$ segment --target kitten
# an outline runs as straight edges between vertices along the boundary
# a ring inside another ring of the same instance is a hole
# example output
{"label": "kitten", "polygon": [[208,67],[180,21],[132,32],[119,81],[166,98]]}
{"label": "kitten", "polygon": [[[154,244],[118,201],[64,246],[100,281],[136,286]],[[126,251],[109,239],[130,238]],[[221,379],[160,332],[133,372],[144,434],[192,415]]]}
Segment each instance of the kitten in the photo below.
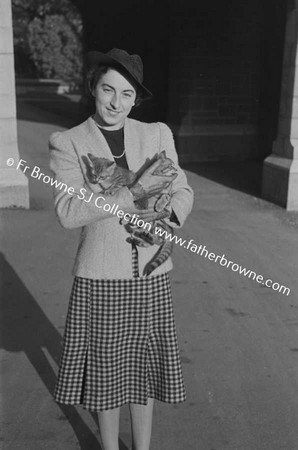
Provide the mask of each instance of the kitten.
{"label": "kitten", "polygon": [[[105,158],[97,157],[88,152],[88,158],[84,156],[82,157],[87,167],[87,175],[91,183],[100,185],[106,195],[112,195],[119,189],[124,186],[130,187],[135,182],[138,177],[134,172],[121,167],[117,166],[115,162]],[[157,253],[145,267],[143,275],[149,275],[165,261],[166,261],[172,252],[173,248],[173,243],[156,235],[154,231],[156,226],[163,227],[169,234],[174,230],[162,220],[153,222],[150,232],[129,223],[125,225],[126,230],[132,235],[128,238],[128,242],[144,247],[156,244],[161,246]],[[170,204],[170,195],[167,193],[162,193],[154,197],[141,199],[135,202],[137,209],[148,209],[149,203],[153,206],[155,211],[159,212],[167,209]],[[173,166],[173,161],[166,157],[165,151],[163,151],[149,162],[152,163],[158,159],[162,160],[161,165],[151,174],[154,176],[163,174],[172,175],[176,173],[176,169]]]}
{"label": "kitten", "polygon": [[108,195],[112,195],[120,188],[124,186],[129,186],[133,184],[136,179],[136,174],[131,171],[116,165],[116,163],[106,158],[97,157],[88,152],[89,161],[86,157],[83,157],[85,163],[87,167],[87,174],[89,181],[93,184],[98,184],[103,188],[103,193]]}

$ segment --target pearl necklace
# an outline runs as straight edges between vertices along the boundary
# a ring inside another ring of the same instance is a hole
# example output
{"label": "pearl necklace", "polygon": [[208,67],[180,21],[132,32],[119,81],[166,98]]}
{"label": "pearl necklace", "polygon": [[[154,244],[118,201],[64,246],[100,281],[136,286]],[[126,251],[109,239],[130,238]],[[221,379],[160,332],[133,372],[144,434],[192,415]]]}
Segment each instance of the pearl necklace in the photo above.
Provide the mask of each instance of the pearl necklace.
{"label": "pearl necklace", "polygon": [[[124,155],[126,151],[125,147],[124,150],[122,154],[118,156],[114,155],[111,151],[111,153],[113,157],[113,158],[118,159],[124,156]],[[101,130],[101,127],[99,125],[96,121],[93,115],[92,117],[93,119],[98,128]]]}
{"label": "pearl necklace", "polygon": [[116,156],[111,152],[113,157],[117,159],[122,157],[122,155],[123,157],[126,151],[126,149],[124,149],[123,153],[121,155],[117,156]]}

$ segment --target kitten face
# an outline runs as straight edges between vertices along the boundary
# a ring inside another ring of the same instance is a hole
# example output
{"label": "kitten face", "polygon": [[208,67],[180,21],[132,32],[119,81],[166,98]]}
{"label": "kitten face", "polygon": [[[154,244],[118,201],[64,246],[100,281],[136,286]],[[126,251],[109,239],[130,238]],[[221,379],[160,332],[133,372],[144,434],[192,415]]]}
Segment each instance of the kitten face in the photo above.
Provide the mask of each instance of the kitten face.
{"label": "kitten face", "polygon": [[113,175],[115,168],[115,163],[111,162],[111,164],[103,165],[105,164],[100,164],[98,168],[97,166],[95,169],[98,174],[97,179],[100,180],[105,180],[109,178]]}
{"label": "kitten face", "polygon": [[93,183],[100,183],[101,181],[108,180],[113,174],[116,166],[115,162],[109,160],[105,158],[97,157],[96,157],[90,153],[88,153],[89,163],[89,175],[92,182]]}
{"label": "kitten face", "polygon": [[164,150],[158,155],[158,159],[161,161],[159,166],[153,173],[153,175],[166,175],[170,176],[175,174],[177,172],[175,166],[174,168],[174,163],[171,159],[166,156],[166,152]]}

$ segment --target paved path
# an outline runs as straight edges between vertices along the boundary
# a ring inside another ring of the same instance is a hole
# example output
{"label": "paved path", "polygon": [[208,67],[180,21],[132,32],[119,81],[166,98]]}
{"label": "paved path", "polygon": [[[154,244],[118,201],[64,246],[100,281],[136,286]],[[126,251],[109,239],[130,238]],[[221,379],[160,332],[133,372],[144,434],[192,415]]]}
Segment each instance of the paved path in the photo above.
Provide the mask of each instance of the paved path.
{"label": "paved path", "polygon": [[[297,264],[298,257],[297,214],[290,214],[244,191],[258,192],[257,177],[261,166],[253,162],[232,165],[193,165],[187,175],[196,193],[195,207],[184,228],[178,234],[184,239],[193,239],[195,243],[205,245],[209,252],[221,255],[291,289],[290,295],[283,295],[189,250],[176,246],[174,256],[175,269],[172,273],[174,303],[178,334],[188,397],[184,404],[173,406],[156,402],[151,450],[298,450],[298,325]],[[96,419],[81,408],[61,407],[54,402],[51,395],[55,381],[68,299],[72,281],[70,270],[76,250],[78,230],[64,230],[57,223],[52,206],[51,187],[30,178],[31,210],[1,210],[2,231],[1,256],[3,279],[1,356],[3,400],[4,448],[8,450],[50,450],[99,449]],[[50,133],[60,128],[58,116],[46,116],[42,111],[22,104],[19,109],[23,118],[18,123],[20,154],[32,166],[36,165],[48,172],[47,140]],[[129,413],[126,406],[121,415],[121,450],[130,449]]]}

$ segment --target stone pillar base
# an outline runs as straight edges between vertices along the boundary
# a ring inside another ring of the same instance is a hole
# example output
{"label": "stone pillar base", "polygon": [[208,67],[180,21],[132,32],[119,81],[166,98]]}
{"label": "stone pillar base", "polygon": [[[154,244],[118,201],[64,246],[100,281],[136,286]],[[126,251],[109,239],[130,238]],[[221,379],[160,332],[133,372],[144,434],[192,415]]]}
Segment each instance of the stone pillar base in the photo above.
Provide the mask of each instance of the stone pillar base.
{"label": "stone pillar base", "polygon": [[263,167],[262,192],[262,197],[267,200],[277,204],[285,208],[290,211],[298,211],[298,160],[294,160],[287,158],[278,156],[274,154],[272,154],[265,159]]}
{"label": "stone pillar base", "polygon": [[29,197],[28,180],[26,176],[20,171],[19,171],[14,168],[0,168],[0,208],[24,208],[29,209]]}

